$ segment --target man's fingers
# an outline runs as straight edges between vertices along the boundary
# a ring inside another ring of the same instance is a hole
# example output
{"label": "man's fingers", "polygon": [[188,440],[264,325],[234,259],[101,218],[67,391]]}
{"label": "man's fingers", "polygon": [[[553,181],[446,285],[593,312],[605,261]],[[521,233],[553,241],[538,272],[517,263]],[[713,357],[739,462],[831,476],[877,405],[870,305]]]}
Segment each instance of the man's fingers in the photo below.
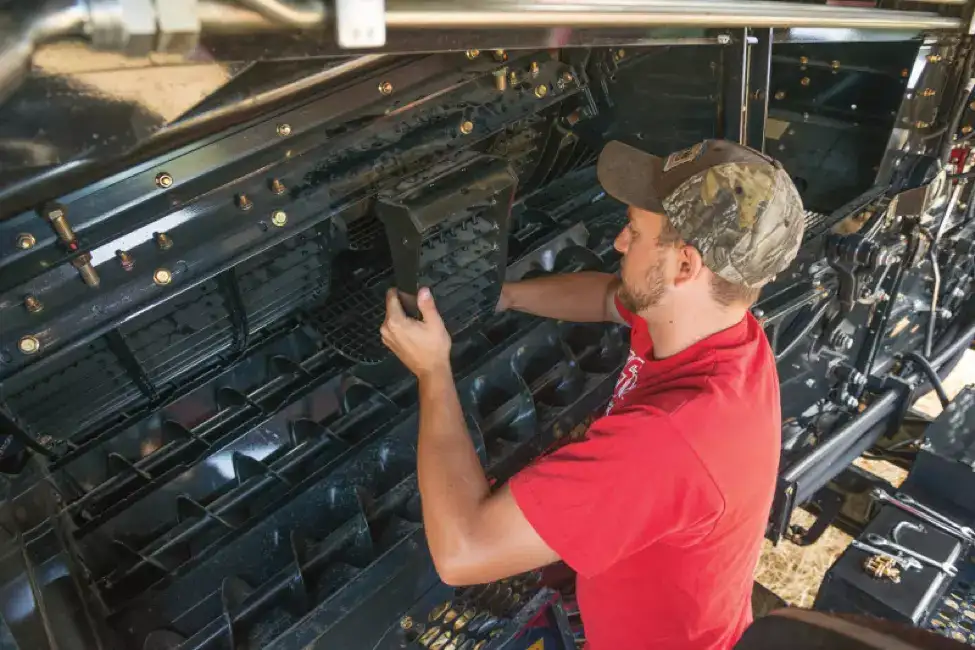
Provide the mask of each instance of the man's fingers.
{"label": "man's fingers", "polygon": [[424,287],[419,290],[417,298],[417,305],[425,323],[436,323],[442,325],[442,319],[436,307],[431,291],[428,288]]}
{"label": "man's fingers", "polygon": [[386,299],[386,322],[388,323],[393,322],[406,317],[396,288],[391,288],[387,290]]}

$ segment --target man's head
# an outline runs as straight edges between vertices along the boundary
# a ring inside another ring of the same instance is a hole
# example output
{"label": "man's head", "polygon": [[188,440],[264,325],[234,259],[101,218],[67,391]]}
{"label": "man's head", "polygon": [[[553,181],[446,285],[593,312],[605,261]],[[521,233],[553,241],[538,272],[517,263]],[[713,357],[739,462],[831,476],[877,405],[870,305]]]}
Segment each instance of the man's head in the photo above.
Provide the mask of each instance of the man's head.
{"label": "man's head", "polygon": [[801,243],[805,221],[801,201],[791,179],[777,162],[752,149],[725,141],[709,140],[661,159],[617,141],[609,142],[599,156],[598,177],[607,194],[629,205],[627,225],[617,238],[616,247],[622,254],[620,299],[630,311],[644,311],[652,307],[678,303],[683,308],[707,300],[721,307],[745,308],[754,302],[761,287],[792,262]]}

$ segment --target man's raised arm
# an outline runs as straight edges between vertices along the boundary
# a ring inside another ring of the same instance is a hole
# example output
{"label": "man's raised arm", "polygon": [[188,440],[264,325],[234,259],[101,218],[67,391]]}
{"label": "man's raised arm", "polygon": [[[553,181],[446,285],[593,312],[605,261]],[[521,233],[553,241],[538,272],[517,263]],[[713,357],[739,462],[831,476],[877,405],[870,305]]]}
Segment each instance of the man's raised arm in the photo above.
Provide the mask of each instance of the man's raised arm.
{"label": "man's raised arm", "polygon": [[539,316],[575,322],[624,322],[617,309],[614,301],[620,281],[616,275],[597,272],[578,272],[537,278],[504,284],[498,307],[499,311],[511,310],[520,311]]}

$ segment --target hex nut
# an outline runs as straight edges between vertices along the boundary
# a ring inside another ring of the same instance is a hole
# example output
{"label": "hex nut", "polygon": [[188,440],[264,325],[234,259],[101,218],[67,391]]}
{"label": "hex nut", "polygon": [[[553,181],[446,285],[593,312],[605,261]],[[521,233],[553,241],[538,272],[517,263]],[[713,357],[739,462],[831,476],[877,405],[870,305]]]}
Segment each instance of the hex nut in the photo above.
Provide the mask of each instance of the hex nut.
{"label": "hex nut", "polygon": [[160,172],[155,178],[155,182],[157,186],[164,189],[173,186],[173,177],[169,174],[165,172]]}
{"label": "hex nut", "polygon": [[284,137],[290,136],[292,132],[292,128],[289,124],[285,123],[277,124],[276,131],[279,136]]}
{"label": "hex nut", "polygon": [[17,248],[21,250],[30,250],[36,243],[36,238],[30,233],[22,233],[17,236],[16,243]]}
{"label": "hex nut", "polygon": [[31,335],[28,335],[21,338],[18,343],[18,348],[21,353],[25,355],[30,355],[34,354],[40,350],[40,343],[37,338]]}
{"label": "hex nut", "polygon": [[271,216],[271,220],[274,225],[278,227],[283,227],[287,222],[287,217],[286,213],[282,210],[274,210]]}
{"label": "hex nut", "polygon": [[153,275],[153,280],[156,285],[163,286],[170,284],[172,280],[172,274],[167,268],[158,268]]}

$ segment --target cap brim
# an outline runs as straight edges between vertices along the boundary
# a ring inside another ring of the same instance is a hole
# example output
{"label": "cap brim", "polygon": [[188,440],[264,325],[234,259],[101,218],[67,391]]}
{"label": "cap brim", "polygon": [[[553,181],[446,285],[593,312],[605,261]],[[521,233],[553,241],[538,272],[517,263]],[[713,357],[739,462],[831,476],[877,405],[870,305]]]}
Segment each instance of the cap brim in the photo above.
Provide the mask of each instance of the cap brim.
{"label": "cap brim", "polygon": [[597,177],[604,190],[612,197],[628,205],[653,212],[663,213],[664,209],[657,190],[663,171],[664,160],[619,141],[611,141],[605,145],[599,156],[597,167]]}

